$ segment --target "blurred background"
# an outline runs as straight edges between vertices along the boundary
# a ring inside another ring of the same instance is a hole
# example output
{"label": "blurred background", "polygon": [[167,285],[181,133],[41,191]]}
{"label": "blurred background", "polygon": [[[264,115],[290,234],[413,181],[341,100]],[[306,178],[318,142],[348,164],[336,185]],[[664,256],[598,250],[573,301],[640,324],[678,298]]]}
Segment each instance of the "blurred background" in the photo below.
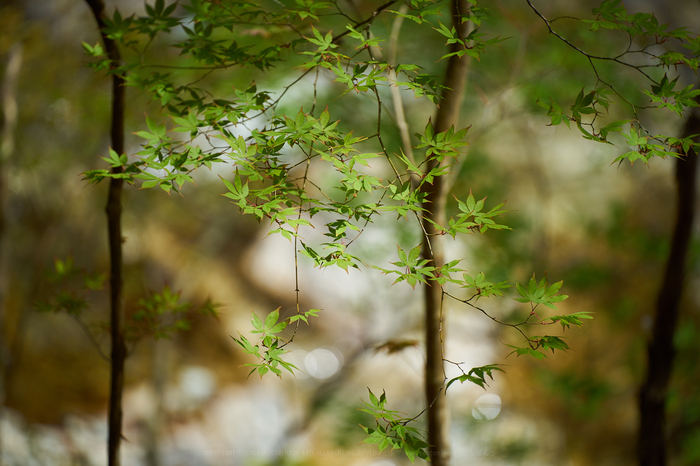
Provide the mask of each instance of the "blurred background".
{"label": "blurred background", "polygon": [[[551,127],[536,97],[554,94],[566,102],[596,81],[586,61],[555,41],[524,2],[501,0],[487,5],[495,12],[484,30],[507,39],[472,64],[462,122],[471,127],[467,155],[453,193],[464,199],[470,190],[494,205],[507,199],[505,223],[515,230],[450,240],[450,253],[472,274],[483,270],[493,280],[527,281],[533,272],[564,283],[562,313],[590,311],[596,319],[565,333],[572,350],[541,361],[506,355],[518,336],[469,308],[448,306],[446,357],[467,367],[498,363],[506,369],[485,390],[473,385],[449,387],[454,465],[634,465],[637,395],[645,368],[645,349],[674,219],[673,160],[655,159],[648,165],[610,164],[625,148],[592,143],[564,126]],[[230,337],[251,331],[251,311],[262,316],[279,307],[283,316],[295,312],[294,245],[279,236],[267,237],[267,226],[244,216],[221,195],[226,191],[216,174],[231,176],[230,166],[197,174],[197,187],[186,186],[181,195],[127,187],[124,200],[126,313],[133,312],[139,300],[168,287],[196,308],[209,299],[219,304],[217,317],[188,312],[189,328],[164,339],[144,338],[131,348],[126,367],[123,465],[348,465],[397,466],[411,463],[405,457],[361,443],[372,418],[357,410],[369,387],[375,393],[386,391],[390,407],[414,415],[424,408],[421,376],[423,369],[420,291],[371,270],[320,270],[301,257],[299,269],[302,307],[323,309],[310,326],[301,325],[288,357],[304,372],[284,378],[247,376],[249,360]],[[2,409],[0,413],[0,462],[4,465],[106,465],[106,415],[110,367],[95,346],[109,351],[107,289],[87,292],[81,323],[66,313],[40,312],[41,304],[56,294],[59,286],[50,279],[56,260],[72,260],[77,269],[98,273],[108,272],[105,205],[107,183],[88,185],[81,173],[104,167],[109,144],[110,80],[86,67],[81,40],[93,45],[100,39],[86,3],[79,0],[4,0],[0,8],[0,70],[3,124],[0,196],[3,218],[0,253],[2,366]],[[700,341],[698,237],[694,235],[690,260],[691,269],[675,344],[678,352],[668,405],[671,465],[700,464]],[[421,240],[411,225],[388,217],[377,221],[358,248],[365,254],[394,261],[396,242],[413,247]],[[697,2],[626,1],[629,11],[654,11],[662,22],[696,27],[700,9]],[[438,75],[445,64],[424,51],[444,48],[443,36],[427,34],[400,46],[399,61],[418,63]],[[333,104],[333,118],[361,130],[374,124],[375,105],[368,97],[351,97]],[[132,133],[145,128],[145,113],[159,110],[143,95],[128,89],[127,153],[138,152],[140,140]],[[602,41],[575,21],[561,21],[561,31],[593,53],[607,53],[627,45]],[[422,130],[433,106],[408,94],[403,100],[411,133]],[[595,3],[559,1],[546,5],[547,14],[588,17]],[[645,116],[647,126],[680,135],[682,125],[661,112]],[[251,79],[249,70],[211,77],[212,88],[222,90]],[[479,301],[495,315],[507,315],[519,308],[514,300]],[[628,71],[601,67],[633,91],[643,85]],[[276,92],[289,80],[272,70],[257,83]],[[143,13],[142,1],[107,2],[109,12],[117,3],[122,14]],[[390,116],[384,126],[390,151],[398,151],[400,140]],[[310,97],[301,92],[285,99],[291,115]],[[392,16],[378,20],[376,34],[389,33]],[[329,82],[322,97],[332,101],[340,88]],[[357,10],[371,11],[376,2],[355,1]],[[611,106],[612,117],[624,118],[623,109]],[[403,36],[412,37],[412,24],[404,24]]]}

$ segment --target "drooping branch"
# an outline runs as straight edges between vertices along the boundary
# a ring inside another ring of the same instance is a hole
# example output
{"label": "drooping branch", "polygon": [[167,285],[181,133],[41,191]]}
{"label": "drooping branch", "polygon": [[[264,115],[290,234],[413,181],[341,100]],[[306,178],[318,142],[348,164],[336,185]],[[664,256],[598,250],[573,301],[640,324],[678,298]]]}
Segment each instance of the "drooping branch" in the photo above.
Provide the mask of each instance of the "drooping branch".
{"label": "drooping branch", "polygon": [[530,0],[526,1],[535,14],[540,17],[547,27],[550,34],[554,35],[558,39],[565,44],[588,59],[596,74],[598,77],[598,72],[593,62],[594,60],[603,61],[608,61],[616,63],[625,67],[631,68],[645,76],[649,80],[655,83],[656,81],[651,78],[648,74],[643,71],[641,66],[624,62],[621,58],[631,51],[629,49],[613,57],[609,57],[591,54],[585,51],[558,33],[552,26],[553,21],[548,19],[532,4]]}
{"label": "drooping branch", "polygon": [[[109,405],[108,438],[108,465],[119,466],[120,462],[119,452],[120,448],[122,423],[122,397],[124,377],[124,363],[126,355],[122,325],[122,307],[123,303],[122,278],[122,231],[121,222],[123,179],[115,177],[110,179],[106,209],[108,225],[108,237],[110,261],[110,322],[112,347],[111,352],[111,375]],[[120,66],[121,58],[117,44],[104,33],[106,25],[104,21],[104,4],[102,0],[86,0],[98,25],[104,46],[111,61],[112,81],[111,147],[119,155],[124,154],[124,130],[125,88],[124,77],[114,70]],[[112,167],[112,174],[121,174],[123,170],[122,166]]]}

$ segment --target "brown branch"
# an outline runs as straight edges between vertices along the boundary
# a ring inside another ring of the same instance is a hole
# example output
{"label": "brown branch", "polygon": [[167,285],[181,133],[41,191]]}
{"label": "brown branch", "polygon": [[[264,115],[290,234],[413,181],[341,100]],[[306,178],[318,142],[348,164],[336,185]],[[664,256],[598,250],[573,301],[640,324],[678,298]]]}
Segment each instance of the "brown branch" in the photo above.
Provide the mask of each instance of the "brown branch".
{"label": "brown branch", "polygon": [[[108,465],[120,466],[119,452],[121,439],[122,419],[122,398],[124,378],[124,363],[126,355],[122,325],[122,305],[123,301],[122,282],[122,233],[121,222],[123,179],[110,178],[106,211],[108,223],[108,235],[110,262],[110,319],[112,347],[111,352],[111,375],[109,405],[108,436]],[[112,149],[118,154],[124,154],[124,118],[125,96],[124,77],[116,73],[112,73],[112,100],[111,141]],[[111,62],[111,70],[115,69],[120,65],[121,57],[116,43],[105,34],[104,10],[105,6],[103,0],[86,0],[98,25],[104,45]],[[123,172],[123,167],[112,167],[112,173],[119,174]]]}
{"label": "brown branch", "polygon": [[645,76],[648,80],[657,84],[659,84],[640,68],[640,66],[628,63],[619,59],[628,53],[633,53],[629,49],[615,57],[609,57],[594,55],[583,50],[555,31],[552,26],[552,21],[548,20],[531,2],[530,0],[526,0],[529,6],[537,16],[539,16],[545,24],[548,29],[549,33],[553,35],[569,47],[586,57],[593,68],[597,77],[598,73],[592,60],[610,61],[635,70]]}

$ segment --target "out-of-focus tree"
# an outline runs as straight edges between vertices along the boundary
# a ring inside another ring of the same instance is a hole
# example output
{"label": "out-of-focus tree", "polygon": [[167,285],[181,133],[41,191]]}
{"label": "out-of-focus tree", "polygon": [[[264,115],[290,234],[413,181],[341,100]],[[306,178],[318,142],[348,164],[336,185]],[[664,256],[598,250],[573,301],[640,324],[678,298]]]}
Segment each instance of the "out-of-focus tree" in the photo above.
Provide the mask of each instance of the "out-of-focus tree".
{"label": "out-of-focus tree", "polygon": [[[0,62],[3,69],[0,73],[0,220],[0,341],[0,386],[0,416],[5,405],[6,379],[6,369],[10,363],[10,349],[4,337],[7,333],[5,329],[9,320],[6,314],[6,297],[9,284],[7,261],[8,244],[6,230],[7,216],[6,211],[7,205],[8,163],[13,155],[15,147],[15,134],[18,116],[18,106],[16,98],[17,83],[22,62],[22,40],[0,42]],[[6,26],[21,24],[20,18],[21,14],[18,9],[7,6],[0,11],[10,18]],[[9,31],[11,35],[18,34],[17,30],[13,28]],[[0,432],[0,453],[2,450],[2,436]]]}

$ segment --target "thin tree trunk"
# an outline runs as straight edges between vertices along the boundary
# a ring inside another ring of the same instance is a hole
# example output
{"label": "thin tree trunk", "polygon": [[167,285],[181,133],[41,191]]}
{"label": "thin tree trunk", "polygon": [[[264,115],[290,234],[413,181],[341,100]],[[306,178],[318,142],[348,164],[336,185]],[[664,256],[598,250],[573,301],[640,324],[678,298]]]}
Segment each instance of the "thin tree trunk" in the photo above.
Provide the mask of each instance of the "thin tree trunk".
{"label": "thin tree trunk", "polygon": [[[126,354],[122,329],[122,254],[121,201],[123,186],[123,179],[110,178],[106,210],[108,225],[108,236],[110,260],[110,319],[112,347],[111,352],[111,374],[108,431],[108,465],[113,466],[120,466],[120,449],[122,422],[122,397],[124,377],[124,363]],[[112,76],[112,102],[111,141],[112,149],[118,154],[124,154],[124,109],[125,103],[124,94],[125,90],[123,77],[115,72]],[[113,69],[120,65],[121,59],[117,44],[104,34],[104,4],[102,0],[86,0],[97,22],[104,45],[112,64]],[[113,167],[112,172],[116,174],[124,172],[122,167]]]}
{"label": "thin tree trunk", "polygon": [[[679,311],[686,272],[686,261],[694,219],[694,206],[695,202],[697,154],[691,150],[687,157],[676,159],[677,214],[670,251],[661,287],[658,295],[652,335],[647,349],[648,361],[647,375],[641,387],[639,400],[640,426],[638,441],[639,465],[644,466],[666,466],[666,442],[667,438],[665,404],[675,353],[673,346],[673,338],[679,318]],[[700,133],[700,119],[694,111],[686,124],[684,137]]]}
{"label": "thin tree trunk", "polygon": [[[444,320],[442,313],[442,289],[436,281],[425,287],[424,305],[425,309],[425,340],[426,350],[425,393],[428,405],[428,439],[430,460],[436,466],[449,465],[450,454],[449,441],[449,422],[445,396],[443,388],[445,380],[443,353],[443,343],[445,339]],[[445,89],[442,93],[439,107],[435,119],[434,130],[436,134],[447,130],[458,122],[466,81],[468,66],[468,57],[451,56],[448,61],[444,82]],[[440,267],[444,262],[444,238],[436,234],[432,221],[441,225],[445,225],[445,207],[447,193],[442,175],[434,179],[433,185],[427,185],[424,217],[422,224],[426,236],[423,242],[422,257],[433,261],[433,266]],[[467,14],[469,6],[467,0],[452,0],[453,26],[459,31],[465,31],[466,23],[462,25],[461,16]],[[437,167],[437,161],[431,160],[428,164],[427,172]],[[459,46],[452,45],[450,51],[455,52]]]}
{"label": "thin tree trunk", "polygon": [[[8,190],[7,186],[9,161],[14,151],[14,134],[17,124],[18,108],[15,96],[17,83],[22,60],[22,42],[17,42],[8,50],[6,63],[0,87],[0,421],[3,417],[6,397],[7,383],[12,362],[9,338],[12,332],[7,328],[10,322],[8,312],[6,295],[9,283],[8,246],[6,227],[6,207]],[[0,456],[2,456],[3,436],[0,428]]]}

